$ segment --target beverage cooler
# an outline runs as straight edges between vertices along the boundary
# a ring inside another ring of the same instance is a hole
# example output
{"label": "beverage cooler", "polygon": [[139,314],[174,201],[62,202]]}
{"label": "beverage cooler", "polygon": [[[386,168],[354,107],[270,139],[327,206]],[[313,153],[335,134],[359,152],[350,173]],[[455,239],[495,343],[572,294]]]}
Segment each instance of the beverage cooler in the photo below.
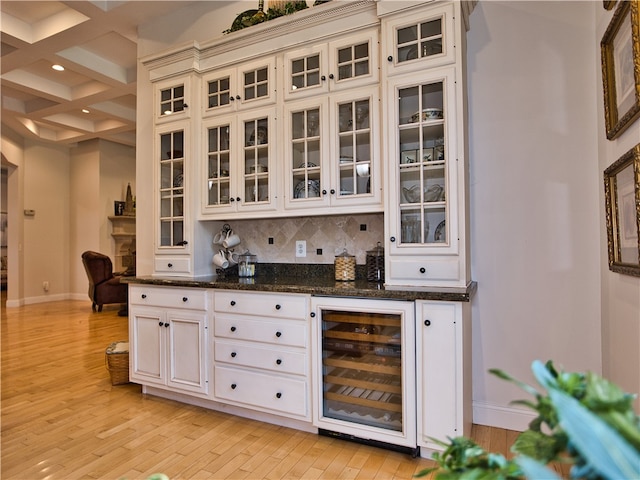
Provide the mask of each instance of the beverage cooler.
{"label": "beverage cooler", "polygon": [[314,424],[323,434],[404,451],[416,455],[418,451],[416,445],[415,339],[414,302],[325,297],[312,297],[312,304],[314,363],[313,371],[314,399]]}

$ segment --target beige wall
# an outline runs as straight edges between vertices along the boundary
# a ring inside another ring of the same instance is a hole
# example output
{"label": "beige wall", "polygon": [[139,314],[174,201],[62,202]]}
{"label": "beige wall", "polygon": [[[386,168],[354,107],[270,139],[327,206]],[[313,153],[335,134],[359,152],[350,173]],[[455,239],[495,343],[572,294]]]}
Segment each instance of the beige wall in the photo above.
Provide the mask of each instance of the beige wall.
{"label": "beige wall", "polygon": [[[86,142],[74,147],[59,146],[29,139],[22,139],[3,129],[2,136],[3,157],[14,166],[8,180],[8,208],[10,216],[8,307],[68,298],[87,299],[87,280],[80,259],[81,252],[88,249],[102,251],[113,258],[113,242],[110,223],[107,216],[113,214],[113,200],[123,200],[128,181],[135,189],[135,149],[100,140]],[[24,216],[24,209],[35,210],[35,217]],[[48,292],[43,289],[43,282],[49,282]]]}

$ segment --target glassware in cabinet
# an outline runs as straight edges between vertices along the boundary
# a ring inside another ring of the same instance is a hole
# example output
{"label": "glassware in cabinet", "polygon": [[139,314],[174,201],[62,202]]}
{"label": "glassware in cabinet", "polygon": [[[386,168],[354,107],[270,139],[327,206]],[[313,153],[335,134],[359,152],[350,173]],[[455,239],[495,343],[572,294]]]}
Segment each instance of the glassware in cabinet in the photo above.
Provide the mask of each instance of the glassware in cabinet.
{"label": "glassware in cabinet", "polygon": [[398,119],[398,189],[400,233],[400,244],[446,243],[447,191],[447,152],[444,103],[444,81],[438,81],[398,89],[397,103]]}
{"label": "glassware in cabinet", "polygon": [[273,187],[272,168],[274,145],[271,139],[275,116],[272,108],[258,111],[249,111],[241,114],[211,119],[204,122],[204,142],[206,153],[204,171],[206,182],[203,200],[203,215],[234,211],[273,208]]}

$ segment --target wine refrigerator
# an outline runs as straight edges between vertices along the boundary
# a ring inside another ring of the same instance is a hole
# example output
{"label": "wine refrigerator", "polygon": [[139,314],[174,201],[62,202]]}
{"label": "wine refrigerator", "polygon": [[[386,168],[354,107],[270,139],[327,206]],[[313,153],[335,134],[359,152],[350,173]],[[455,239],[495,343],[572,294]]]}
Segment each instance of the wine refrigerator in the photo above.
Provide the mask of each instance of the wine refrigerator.
{"label": "wine refrigerator", "polygon": [[414,318],[414,307],[412,302],[350,298],[312,297],[312,304],[314,359],[313,379],[314,383],[314,423],[321,433],[364,443],[368,443],[416,454],[415,331]]}

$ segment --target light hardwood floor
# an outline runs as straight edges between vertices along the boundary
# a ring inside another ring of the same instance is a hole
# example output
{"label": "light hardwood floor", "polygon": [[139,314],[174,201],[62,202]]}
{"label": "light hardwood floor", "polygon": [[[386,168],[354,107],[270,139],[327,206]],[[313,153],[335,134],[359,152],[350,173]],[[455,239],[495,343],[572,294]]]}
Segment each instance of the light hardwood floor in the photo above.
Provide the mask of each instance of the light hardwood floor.
{"label": "light hardwood floor", "polygon": [[[127,319],[116,315],[118,306],[105,306],[103,313],[93,313],[89,301],[63,301],[6,309],[3,295],[1,315],[2,350],[1,479],[140,479],[161,471],[173,479],[406,479],[434,462],[403,454],[271,425],[141,394],[141,387],[132,384],[112,386],[105,365],[105,349],[111,342],[128,338]],[[474,425],[472,435],[481,446],[506,455],[518,432]]]}

